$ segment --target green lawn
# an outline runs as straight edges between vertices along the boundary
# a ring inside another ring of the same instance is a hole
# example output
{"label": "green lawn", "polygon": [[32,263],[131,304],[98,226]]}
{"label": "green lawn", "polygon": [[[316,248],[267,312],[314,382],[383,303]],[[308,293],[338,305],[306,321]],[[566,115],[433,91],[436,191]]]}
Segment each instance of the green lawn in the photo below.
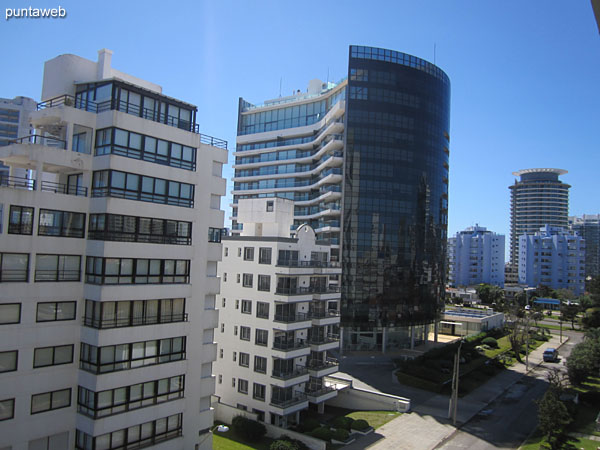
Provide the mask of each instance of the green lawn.
{"label": "green lawn", "polygon": [[392,420],[401,415],[402,414],[398,412],[388,411],[355,411],[344,415],[350,417],[355,420],[362,419],[367,421],[369,425],[376,429],[387,423]]}
{"label": "green lawn", "polygon": [[[600,446],[600,442],[592,440],[580,438],[571,438],[567,443],[572,445],[574,449],[589,450],[596,450]],[[542,437],[538,435],[534,435],[529,438],[523,446],[521,446],[519,450],[537,450],[541,448],[547,448],[540,446],[546,442]]]}
{"label": "green lawn", "polygon": [[259,443],[252,443],[247,441],[235,433],[230,427],[229,431],[222,433],[218,432],[215,427],[213,434],[213,450],[246,450],[251,449],[268,450],[273,440],[265,437]]}

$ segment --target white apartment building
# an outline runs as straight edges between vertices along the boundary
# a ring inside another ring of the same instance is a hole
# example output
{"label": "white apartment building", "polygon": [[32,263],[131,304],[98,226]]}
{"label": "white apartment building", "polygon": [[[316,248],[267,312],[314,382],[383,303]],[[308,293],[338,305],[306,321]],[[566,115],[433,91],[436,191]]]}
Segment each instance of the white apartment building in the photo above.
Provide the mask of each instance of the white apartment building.
{"label": "white apartment building", "polygon": [[217,379],[216,395],[220,397],[220,402],[258,414],[258,419],[283,428],[299,422],[299,412],[314,403],[322,413],[325,401],[338,395],[335,389],[324,378],[338,370],[338,361],[330,357],[330,352],[339,348],[339,288],[329,282],[331,277],[340,273],[339,263],[330,261],[330,245],[317,240],[315,232],[308,224],[297,227],[295,238],[289,237],[294,213],[293,201],[279,198],[243,199],[238,202],[238,215],[244,224],[241,235],[223,237],[223,259],[219,267],[219,275],[223,281],[217,303],[219,308],[218,357],[214,368]]}
{"label": "white apartment building", "polygon": [[494,233],[481,226],[476,225],[459,232],[455,236],[448,239],[449,285],[453,287],[462,286],[471,286],[483,283],[504,287],[504,258],[505,236]]}
{"label": "white apartment building", "polygon": [[[214,332],[219,316],[214,304],[220,287],[216,264],[221,258],[221,232],[224,217],[219,204],[226,187],[220,171],[227,160],[226,142],[198,133],[195,106],[163,95],[161,87],[111,68],[111,51],[100,50],[97,63],[68,53],[45,62],[42,101],[29,119],[37,135],[26,136],[0,148],[0,161],[9,166],[12,175],[0,187],[0,201],[3,205],[0,239],[0,450],[100,450],[149,447],[168,450],[212,448],[210,397],[216,388],[211,366],[216,357]],[[20,168],[34,171],[31,179],[15,177],[12,172]]]}

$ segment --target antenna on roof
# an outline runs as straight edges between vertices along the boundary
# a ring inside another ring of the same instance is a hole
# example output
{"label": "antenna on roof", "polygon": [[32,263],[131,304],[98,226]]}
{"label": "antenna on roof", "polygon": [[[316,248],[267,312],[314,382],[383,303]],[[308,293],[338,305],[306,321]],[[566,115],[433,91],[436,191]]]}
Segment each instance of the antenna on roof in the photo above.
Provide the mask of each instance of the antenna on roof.
{"label": "antenna on roof", "polygon": [[327,78],[326,80],[328,85],[329,81],[329,66],[327,69]]}
{"label": "antenna on roof", "polygon": [[279,97],[283,96],[282,95],[282,77],[280,77],[280,84]]}
{"label": "antenna on roof", "polygon": [[434,66],[436,63],[436,44],[434,41]]}

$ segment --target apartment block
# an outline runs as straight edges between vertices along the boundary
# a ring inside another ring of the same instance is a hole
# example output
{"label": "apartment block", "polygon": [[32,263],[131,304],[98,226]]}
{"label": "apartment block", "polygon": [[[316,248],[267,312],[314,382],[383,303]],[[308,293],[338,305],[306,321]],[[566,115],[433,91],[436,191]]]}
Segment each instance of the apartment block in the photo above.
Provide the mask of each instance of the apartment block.
{"label": "apartment block", "polygon": [[586,277],[595,277],[600,276],[600,214],[585,214],[581,216],[575,216],[569,217],[569,228],[572,232],[577,234],[584,238],[586,247],[585,266],[585,271]]}
{"label": "apartment block", "polygon": [[[226,187],[220,171],[227,160],[227,142],[200,133],[196,121],[197,106],[164,95],[160,86],[111,68],[111,51],[103,49],[95,62],[69,53],[45,62],[41,102],[28,119],[36,134],[21,136],[0,148],[0,160],[10,168],[10,174],[0,186],[0,202],[3,206],[0,240],[0,448],[15,450],[90,450],[152,447],[163,450],[212,449],[211,427],[214,419],[209,399],[216,388],[211,366],[217,355],[213,332],[219,320],[215,304],[220,285],[216,266],[221,257],[221,234],[224,216],[219,204]],[[33,176],[25,179],[14,174],[18,168],[32,171]]]}
{"label": "apartment block", "polygon": [[219,325],[217,332],[218,356],[214,371],[217,377],[216,394],[222,403],[256,413],[260,420],[283,428],[299,423],[299,413],[313,403],[322,413],[325,401],[336,396],[335,383],[329,382],[327,377],[338,370],[338,361],[331,357],[331,352],[339,349],[339,310],[340,294],[338,286],[329,281],[340,273],[339,263],[331,260],[331,246],[326,242],[319,241],[313,228],[305,224],[296,228],[294,237],[289,237],[294,211],[293,201],[277,198],[240,200],[237,206],[239,218],[243,219],[244,227],[241,234],[223,237],[223,258],[219,268],[219,276],[222,280],[221,293],[218,297]]}

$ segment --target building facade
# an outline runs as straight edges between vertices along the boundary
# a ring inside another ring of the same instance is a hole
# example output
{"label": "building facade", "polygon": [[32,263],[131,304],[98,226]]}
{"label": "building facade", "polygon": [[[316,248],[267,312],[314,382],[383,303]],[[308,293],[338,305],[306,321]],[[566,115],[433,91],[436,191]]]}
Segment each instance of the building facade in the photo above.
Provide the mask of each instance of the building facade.
{"label": "building facade", "polygon": [[427,338],[429,325],[437,321],[444,296],[447,229],[450,83],[445,73],[437,67],[417,57],[389,50],[350,45],[348,77],[336,84],[311,81],[307,92],[268,101],[258,107],[240,98],[233,198],[233,232],[239,232],[244,226],[237,216],[236,204],[240,199],[277,196],[294,200],[294,228],[306,222],[315,230],[318,239],[331,243],[331,259],[342,263],[341,293],[342,339],[344,348],[350,350],[396,350]]}
{"label": "building facade", "polygon": [[519,244],[519,283],[534,288],[545,286],[555,289],[570,289],[576,296],[583,295],[585,288],[585,240],[580,236],[570,233],[564,229],[557,227],[551,227],[546,225],[534,234],[525,234],[520,237]]}
{"label": "building facade", "polygon": [[220,171],[227,160],[226,142],[199,134],[195,120],[196,106],[163,95],[161,87],[111,68],[111,51],[100,50],[97,63],[74,55],[61,55],[45,63],[42,101],[29,119],[37,135],[23,137],[0,149],[0,159],[12,169],[21,168],[34,171],[31,179],[13,177],[0,187],[0,200],[4,205],[0,243],[0,447],[14,450],[115,449],[120,448],[212,449],[210,398],[216,388],[211,366],[216,357],[215,329],[219,315],[214,306],[219,289],[217,263],[221,257],[220,239],[224,213],[218,209],[226,187]]}
{"label": "building facade", "polygon": [[516,268],[519,264],[520,252],[518,248],[520,236],[524,234],[533,234],[540,230],[544,225],[567,228],[568,224],[569,190],[571,186],[559,180],[559,176],[566,174],[567,170],[544,168],[537,169],[523,169],[512,174],[521,178],[509,187],[511,194],[510,243],[510,264]]}
{"label": "building facade", "polygon": [[476,225],[458,233],[453,237],[448,239],[449,285],[453,287],[462,286],[471,286],[483,283],[504,287],[504,259],[505,237],[492,232],[483,227]]}
{"label": "building facade", "polygon": [[[29,135],[31,130],[28,120],[29,114],[37,109],[37,102],[31,98],[19,96],[12,99],[4,98],[0,98],[0,146],[6,146],[12,140]],[[4,178],[9,176],[9,167],[0,163],[0,178]],[[14,169],[13,175],[19,177],[27,177],[27,171],[24,169]],[[2,180],[0,179],[0,185]]]}
{"label": "building facade", "polygon": [[600,214],[592,215],[584,215],[580,217],[577,216],[569,217],[569,229],[580,236],[585,240],[586,251],[585,264],[585,273],[586,277],[595,277],[600,276]]}
{"label": "building facade", "polygon": [[218,301],[220,328],[217,333],[218,358],[214,368],[217,379],[216,393],[222,403],[256,413],[260,420],[281,427],[299,424],[299,413],[313,403],[323,412],[324,402],[336,396],[335,383],[329,383],[326,377],[338,371],[338,362],[329,353],[339,348],[339,288],[330,282],[331,277],[340,274],[339,262],[332,262],[330,258],[331,246],[316,239],[316,232],[308,225],[301,225],[296,230],[294,239],[289,237],[289,228],[293,221],[294,205],[292,201],[278,198],[239,200],[238,205],[238,217],[243,220],[244,228],[241,234],[223,237],[223,259],[219,267],[219,275],[223,281]]}

